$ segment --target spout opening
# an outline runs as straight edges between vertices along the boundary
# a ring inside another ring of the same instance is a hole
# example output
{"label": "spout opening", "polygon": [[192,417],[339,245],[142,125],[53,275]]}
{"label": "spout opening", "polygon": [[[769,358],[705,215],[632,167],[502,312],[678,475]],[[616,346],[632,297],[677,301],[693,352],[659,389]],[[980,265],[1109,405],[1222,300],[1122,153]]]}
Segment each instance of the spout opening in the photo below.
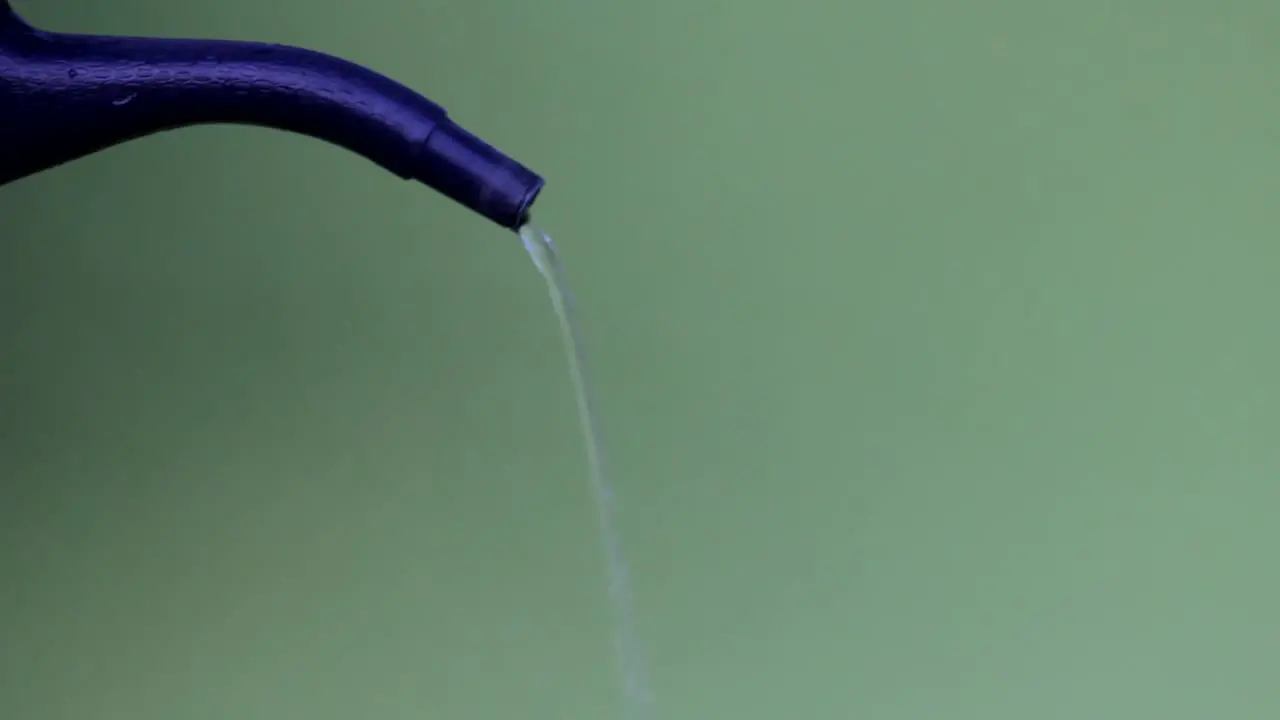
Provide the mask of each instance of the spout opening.
{"label": "spout opening", "polygon": [[545,185],[540,177],[538,183],[530,188],[520,206],[516,216],[516,225],[512,229],[517,231],[522,227],[530,223],[532,219],[532,214],[533,206]]}
{"label": "spout opening", "polygon": [[414,178],[435,189],[476,213],[510,230],[517,230],[528,221],[531,208],[544,184],[543,178],[471,133],[450,121],[444,121],[435,128],[421,145]]}

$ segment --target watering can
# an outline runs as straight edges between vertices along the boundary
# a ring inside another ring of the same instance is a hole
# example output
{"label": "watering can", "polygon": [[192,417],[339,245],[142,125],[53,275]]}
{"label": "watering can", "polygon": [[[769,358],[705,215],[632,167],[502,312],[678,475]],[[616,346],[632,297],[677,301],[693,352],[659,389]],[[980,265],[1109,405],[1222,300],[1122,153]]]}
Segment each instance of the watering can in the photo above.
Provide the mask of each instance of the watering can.
{"label": "watering can", "polygon": [[352,62],[304,48],[257,42],[64,34],[37,29],[22,19],[5,0],[0,0],[0,186],[137,138],[201,124],[237,124],[282,130],[317,138],[360,155],[400,177],[425,184],[492,222],[513,230],[525,224],[544,179],[452,121],[443,107],[389,78]]}

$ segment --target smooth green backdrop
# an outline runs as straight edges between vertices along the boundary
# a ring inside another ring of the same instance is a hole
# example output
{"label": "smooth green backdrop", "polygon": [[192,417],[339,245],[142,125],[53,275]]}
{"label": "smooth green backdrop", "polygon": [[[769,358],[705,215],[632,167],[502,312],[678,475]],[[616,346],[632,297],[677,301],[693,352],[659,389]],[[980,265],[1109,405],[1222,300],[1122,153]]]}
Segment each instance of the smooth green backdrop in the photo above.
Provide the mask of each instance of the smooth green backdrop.
{"label": "smooth green backdrop", "polygon": [[[661,720],[1266,719],[1280,718],[1280,443],[1280,53],[1275,42],[1280,6],[1266,0],[1037,2],[666,0],[366,0],[15,0],[33,22],[61,30],[262,39],[311,46],[368,64],[422,90],[550,179],[538,215],[563,248],[589,335]],[[606,625],[604,582],[569,385],[544,287],[514,238],[360,159],[307,139],[239,128],[201,128],[136,142],[0,190],[0,276],[0,717],[15,720],[476,720],[620,717]]]}

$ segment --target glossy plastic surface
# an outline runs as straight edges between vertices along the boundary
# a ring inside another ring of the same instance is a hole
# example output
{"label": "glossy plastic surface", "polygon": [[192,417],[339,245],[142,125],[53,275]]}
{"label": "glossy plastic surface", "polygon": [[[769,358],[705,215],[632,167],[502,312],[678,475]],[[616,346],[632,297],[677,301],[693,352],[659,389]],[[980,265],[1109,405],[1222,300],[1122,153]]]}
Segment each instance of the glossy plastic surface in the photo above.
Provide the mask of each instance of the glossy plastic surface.
{"label": "glossy plastic surface", "polygon": [[0,0],[0,185],[132,139],[196,124],[225,123],[261,126],[308,135],[358,153],[399,176],[420,181],[496,223],[514,230],[526,221],[529,208],[544,182],[539,176],[450,121],[444,108],[389,78],[339,58],[291,46],[236,41],[114,37],[50,33],[30,27]]}

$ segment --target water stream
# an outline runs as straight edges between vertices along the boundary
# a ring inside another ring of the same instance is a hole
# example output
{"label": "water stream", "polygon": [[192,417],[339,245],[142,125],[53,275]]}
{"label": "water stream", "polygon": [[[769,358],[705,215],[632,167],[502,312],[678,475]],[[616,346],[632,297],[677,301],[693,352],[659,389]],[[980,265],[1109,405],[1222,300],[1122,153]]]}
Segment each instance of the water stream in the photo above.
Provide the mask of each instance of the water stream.
{"label": "water stream", "polygon": [[526,225],[519,230],[520,238],[538,270],[544,276],[559,324],[571,375],[585,448],[589,479],[594,498],[605,557],[611,618],[616,655],[622,678],[624,717],[628,720],[650,720],[653,700],[649,688],[646,661],[636,625],[636,614],[628,567],[622,550],[613,487],[609,476],[595,403],[574,303],[557,250],[550,236],[534,226]]}

